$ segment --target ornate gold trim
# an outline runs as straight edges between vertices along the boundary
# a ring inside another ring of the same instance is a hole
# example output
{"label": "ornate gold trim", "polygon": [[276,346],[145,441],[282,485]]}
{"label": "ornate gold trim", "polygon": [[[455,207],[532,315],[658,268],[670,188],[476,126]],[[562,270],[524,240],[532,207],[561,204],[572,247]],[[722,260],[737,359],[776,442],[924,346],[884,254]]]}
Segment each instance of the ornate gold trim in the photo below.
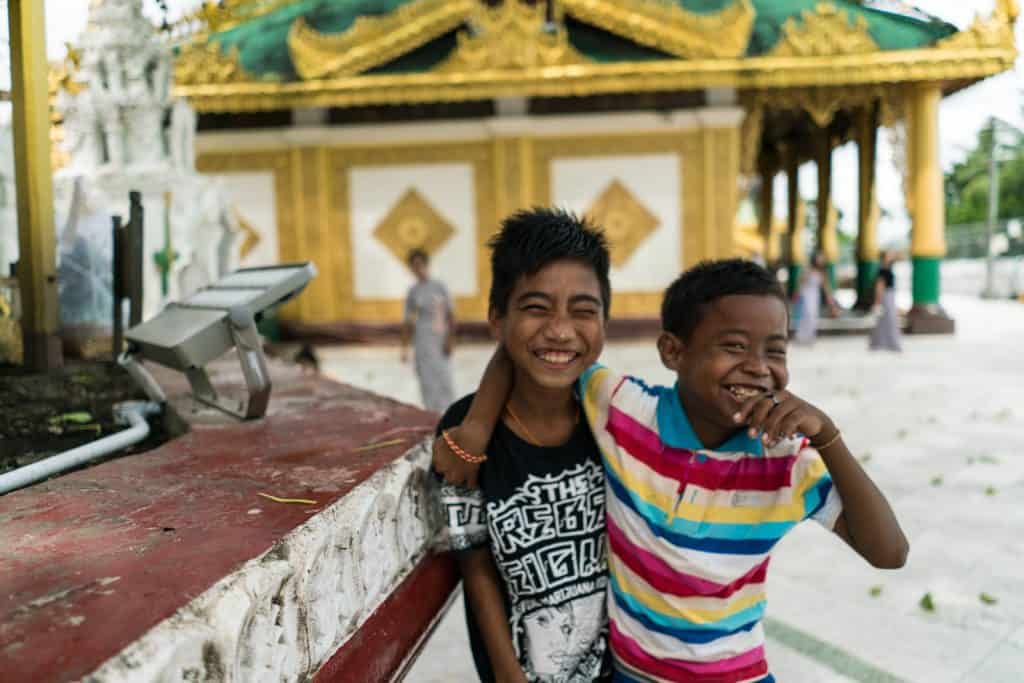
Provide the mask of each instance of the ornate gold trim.
{"label": "ornate gold trim", "polygon": [[475,0],[418,0],[383,16],[362,16],[346,31],[336,34],[324,34],[309,26],[304,17],[297,18],[289,31],[287,41],[292,60],[300,77],[306,80],[337,78],[356,74],[392,60],[454,29],[465,21],[476,5]]}
{"label": "ornate gold trim", "polygon": [[457,46],[453,54],[435,69],[435,73],[456,73],[463,74],[499,71],[519,71],[540,68],[583,64],[590,61],[570,45],[564,25],[558,23],[552,28],[546,24],[546,4],[527,5],[517,0],[505,0],[501,5],[491,8],[476,2],[472,18],[475,34],[471,34],[464,30],[457,34]]}
{"label": "ornate gold trim", "polygon": [[761,90],[748,94],[745,99],[750,107],[778,110],[787,110],[800,109],[808,113],[819,128],[828,126],[837,112],[844,109],[864,106],[879,100],[890,102],[901,96],[897,89],[881,85],[868,85],[857,88],[833,87],[819,87]]}
{"label": "ornate gold trim", "polygon": [[253,78],[241,65],[237,46],[232,47],[225,55],[218,43],[191,43],[182,48],[174,62],[174,80],[177,87],[199,86],[214,87],[240,83],[253,82]]}
{"label": "ornate gold trim", "polygon": [[179,19],[171,24],[170,29],[172,35],[204,35],[224,31],[245,22],[272,12],[294,1],[295,0],[204,0],[200,7],[185,14]]}
{"label": "ornate gold trim", "polygon": [[731,87],[745,90],[752,89],[841,86],[852,89],[871,84],[894,84],[921,81],[972,80],[997,74],[1013,67],[1017,52],[1012,45],[985,48],[900,50],[830,57],[669,60],[640,63],[606,64],[595,63],[470,72],[359,76],[331,80],[290,83],[236,82],[220,85],[178,83],[174,94],[188,98],[197,110],[205,112],[358,105],[456,101],[522,95],[539,96],[582,95],[698,89],[710,87]]}
{"label": "ornate gold trim", "polygon": [[968,28],[938,42],[935,47],[939,49],[959,50],[963,49],[996,48],[1014,45],[1014,23],[1020,11],[1016,0],[997,0],[996,7],[991,15],[986,17],[976,16]]}
{"label": "ornate gold trim", "polygon": [[703,14],[687,11],[675,4],[657,0],[562,0],[565,9],[578,19],[638,43],[682,58],[741,57],[746,51],[756,16],[755,11],[749,0],[737,0],[717,14]]}
{"label": "ornate gold trim", "polygon": [[769,53],[769,57],[831,57],[837,55],[862,54],[878,51],[879,47],[868,31],[868,25],[865,17],[857,16],[853,22],[848,15],[829,2],[820,2],[814,12],[808,11],[802,12],[802,21],[798,23],[795,17],[788,18],[782,29],[782,34],[777,45]]}

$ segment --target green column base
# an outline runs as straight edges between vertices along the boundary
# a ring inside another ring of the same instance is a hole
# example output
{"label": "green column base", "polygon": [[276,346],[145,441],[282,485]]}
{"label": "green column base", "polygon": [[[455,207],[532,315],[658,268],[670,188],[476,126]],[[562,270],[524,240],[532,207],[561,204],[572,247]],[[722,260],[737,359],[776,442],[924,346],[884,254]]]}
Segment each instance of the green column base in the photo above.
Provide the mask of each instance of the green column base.
{"label": "green column base", "polygon": [[913,300],[914,307],[938,305],[940,296],[940,277],[941,257],[931,257],[913,256],[912,260],[913,272],[912,282]]}
{"label": "green column base", "polygon": [[874,290],[875,282],[879,269],[879,261],[875,260],[859,260],[857,267],[857,301],[855,305],[855,309],[862,310],[868,309],[874,302]]}
{"label": "green column base", "polygon": [[825,272],[830,288],[834,293],[836,289],[836,264],[832,262],[827,262],[825,265]]}
{"label": "green column base", "polygon": [[787,285],[788,293],[791,298],[795,295],[798,289],[802,266],[799,264],[790,264],[788,270],[788,280]]}

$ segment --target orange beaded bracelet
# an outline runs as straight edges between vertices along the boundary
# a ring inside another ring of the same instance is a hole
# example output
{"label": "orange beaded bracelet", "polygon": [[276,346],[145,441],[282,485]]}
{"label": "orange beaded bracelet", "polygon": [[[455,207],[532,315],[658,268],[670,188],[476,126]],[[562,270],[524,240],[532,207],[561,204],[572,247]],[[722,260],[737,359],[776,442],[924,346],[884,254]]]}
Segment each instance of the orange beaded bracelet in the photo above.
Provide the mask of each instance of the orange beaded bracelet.
{"label": "orange beaded bracelet", "polygon": [[487,455],[483,454],[478,456],[469,453],[456,444],[449,434],[448,430],[442,430],[441,435],[448,447],[457,457],[470,464],[480,464],[487,460]]}

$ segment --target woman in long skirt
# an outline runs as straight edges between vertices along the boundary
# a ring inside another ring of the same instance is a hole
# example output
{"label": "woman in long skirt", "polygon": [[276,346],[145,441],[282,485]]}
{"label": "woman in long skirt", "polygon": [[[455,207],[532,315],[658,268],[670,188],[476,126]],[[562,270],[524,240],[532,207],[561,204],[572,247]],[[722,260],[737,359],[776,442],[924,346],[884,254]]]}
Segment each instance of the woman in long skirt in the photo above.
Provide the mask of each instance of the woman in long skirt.
{"label": "woman in long skirt", "polygon": [[892,253],[882,252],[882,266],[879,270],[875,283],[874,304],[875,310],[880,313],[870,338],[869,349],[874,350],[902,351],[898,313],[895,301],[894,277],[892,266],[894,259]]}
{"label": "woman in long skirt", "polygon": [[454,344],[454,321],[452,300],[444,283],[429,277],[429,256],[417,248],[410,253],[408,263],[417,281],[408,292],[405,305],[405,320],[402,337],[402,362],[408,362],[407,346],[411,337],[415,370],[419,382],[423,404],[428,410],[443,413],[454,400],[454,393],[450,358]]}
{"label": "woman in long skirt", "polygon": [[837,309],[825,271],[822,252],[815,252],[810,262],[801,274],[797,303],[798,311],[796,316],[797,322],[794,339],[797,343],[810,344],[816,340],[820,316],[820,311],[823,297],[834,314]]}

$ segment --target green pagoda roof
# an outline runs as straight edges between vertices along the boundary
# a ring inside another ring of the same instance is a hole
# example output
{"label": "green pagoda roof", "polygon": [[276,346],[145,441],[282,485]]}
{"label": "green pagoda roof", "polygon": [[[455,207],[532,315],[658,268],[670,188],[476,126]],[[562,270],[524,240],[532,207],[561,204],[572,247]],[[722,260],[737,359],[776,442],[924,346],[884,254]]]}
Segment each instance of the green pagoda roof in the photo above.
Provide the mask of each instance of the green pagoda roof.
{"label": "green pagoda roof", "polygon": [[[237,50],[241,67],[256,79],[288,82],[302,80],[289,47],[289,37],[297,21],[325,37],[345,36],[361,20],[384,19],[401,9],[424,2],[420,0],[294,0],[242,21],[228,29],[212,33],[208,39],[225,53]],[[650,5],[673,6],[697,16],[712,17],[744,3],[752,9],[753,23],[742,56],[753,57],[771,54],[781,40],[787,22],[798,28],[804,23],[806,14],[818,11],[823,3],[819,0],[635,0],[631,2],[619,2],[620,10],[628,13],[631,5]],[[939,19],[913,11],[902,13],[875,8],[868,3],[851,0],[833,0],[829,3],[845,15],[851,26],[863,26],[881,51],[924,48],[955,33],[956,27]],[[619,32],[611,22],[596,26],[583,11],[579,17],[572,2],[567,2],[565,22],[570,43],[584,57],[596,63],[637,62],[685,58],[648,45],[642,45]],[[362,73],[419,73],[429,71],[445,60],[456,47],[455,32],[465,24],[460,23],[389,61],[366,68]],[[888,0],[887,5],[898,7],[898,3]]]}

